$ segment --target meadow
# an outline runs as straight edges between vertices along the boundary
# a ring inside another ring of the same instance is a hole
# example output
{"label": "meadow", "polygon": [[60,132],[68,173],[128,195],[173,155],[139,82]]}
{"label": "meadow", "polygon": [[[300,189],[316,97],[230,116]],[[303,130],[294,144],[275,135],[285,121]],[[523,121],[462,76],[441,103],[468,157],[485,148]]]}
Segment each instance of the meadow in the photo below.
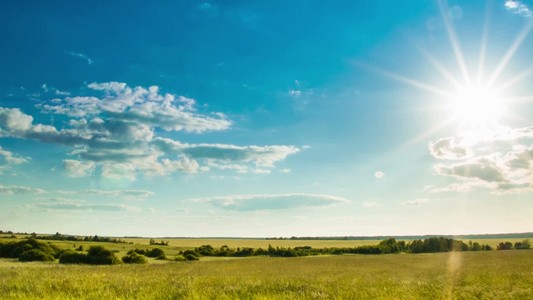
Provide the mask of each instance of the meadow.
{"label": "meadow", "polygon": [[7,299],[226,299],[531,299],[533,292],[533,251],[527,250],[509,251],[461,252],[423,254],[356,255],[280,258],[258,257],[234,259],[225,258],[191,262],[165,262],[160,264],[99,266],[75,265],[60,265],[56,263],[22,263],[6,259],[0,260],[0,298]]}
{"label": "meadow", "polygon": [[[149,259],[149,265],[117,265],[101,266],[79,265],[61,265],[56,262],[19,262],[14,259],[0,259],[0,299],[234,299],[533,299],[533,250],[512,250],[508,251],[457,252],[414,254],[349,255],[320,256],[291,258],[271,257],[224,258],[218,257],[202,257],[200,261],[182,262]],[[113,251],[120,257],[132,249],[162,248],[170,256],[184,250],[207,244],[217,247],[224,245],[231,247],[265,247],[271,246],[290,247],[308,245],[314,247],[350,247],[376,244],[380,241],[267,240],[237,239],[170,239],[169,247],[149,245],[149,239],[130,239],[133,244],[113,243],[49,241],[62,248],[74,248],[82,245],[86,250],[92,245],[100,244]],[[495,245],[503,240],[483,240]]]}

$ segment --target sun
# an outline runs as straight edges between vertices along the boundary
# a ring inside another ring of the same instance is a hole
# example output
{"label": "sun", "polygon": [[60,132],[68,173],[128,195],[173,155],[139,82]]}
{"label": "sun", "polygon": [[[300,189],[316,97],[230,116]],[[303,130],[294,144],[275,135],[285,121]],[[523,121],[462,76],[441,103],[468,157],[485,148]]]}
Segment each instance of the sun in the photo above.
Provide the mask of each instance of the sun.
{"label": "sun", "polygon": [[496,125],[501,117],[506,113],[506,104],[503,98],[499,95],[497,91],[485,86],[479,85],[470,85],[462,88],[451,96],[450,107],[454,119],[455,119],[463,126],[471,128],[484,128],[492,125]]}

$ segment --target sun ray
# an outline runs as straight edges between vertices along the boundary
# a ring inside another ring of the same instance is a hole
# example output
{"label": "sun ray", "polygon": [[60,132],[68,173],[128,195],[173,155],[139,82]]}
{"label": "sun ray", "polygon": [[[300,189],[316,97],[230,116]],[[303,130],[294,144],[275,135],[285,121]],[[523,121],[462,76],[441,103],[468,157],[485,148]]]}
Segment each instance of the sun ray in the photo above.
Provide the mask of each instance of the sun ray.
{"label": "sun ray", "polygon": [[487,1],[485,12],[485,16],[484,20],[482,36],[481,42],[479,59],[477,77],[477,84],[481,84],[483,80],[484,65],[486,53],[486,49],[488,40],[488,35],[490,22],[490,18],[491,14],[490,13],[493,1]]}
{"label": "sun ray", "polygon": [[502,91],[510,87],[518,82],[524,78],[529,75],[533,72],[533,66],[525,70],[516,76],[512,78],[506,82],[496,88],[495,89],[495,90],[500,91]]}
{"label": "sun ray", "polygon": [[504,56],[502,60],[497,67],[487,82],[487,86],[491,86],[495,82],[507,65],[521,45],[533,27],[533,21],[530,21],[520,33],[515,40]]}
{"label": "sun ray", "polygon": [[449,97],[454,95],[450,93],[436,87],[429,85],[408,77],[404,76],[373,66],[367,64],[362,62],[354,62],[354,64],[371,71],[385,76],[410,85],[442,96]]}
{"label": "sun ray", "polygon": [[463,76],[466,84],[470,84],[470,80],[466,66],[459,43],[457,39],[453,25],[450,20],[447,14],[449,10],[447,3],[443,0],[439,0],[438,2],[441,15],[445,25],[447,33],[451,43],[454,50],[455,55]]}
{"label": "sun ray", "polygon": [[444,66],[438,62],[435,58],[426,51],[422,49],[419,49],[424,56],[430,61],[437,70],[457,88],[461,88],[462,84],[458,82],[450,72],[444,68]]}

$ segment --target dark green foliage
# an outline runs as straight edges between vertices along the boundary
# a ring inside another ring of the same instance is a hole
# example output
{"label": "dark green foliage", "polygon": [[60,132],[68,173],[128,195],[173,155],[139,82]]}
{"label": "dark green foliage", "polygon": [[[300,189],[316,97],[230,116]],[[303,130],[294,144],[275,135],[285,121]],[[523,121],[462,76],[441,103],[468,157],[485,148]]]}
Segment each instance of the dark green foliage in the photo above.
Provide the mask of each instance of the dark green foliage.
{"label": "dark green foliage", "polygon": [[186,257],[184,256],[191,255],[197,257],[201,256],[196,252],[193,250],[187,250],[183,252],[183,256]]}
{"label": "dark green foliage", "polygon": [[200,259],[198,257],[191,254],[186,254],[183,256],[186,260],[191,261],[196,261]]}
{"label": "dark green foliage", "polygon": [[88,264],[88,256],[85,254],[72,251],[65,251],[59,258],[59,263],[62,264]]}
{"label": "dark green foliage", "polygon": [[163,257],[163,258],[165,257],[165,253],[162,249],[156,248],[153,249],[149,251],[145,254],[148,257],[157,257],[155,258]]}
{"label": "dark green foliage", "polygon": [[134,252],[138,254],[145,255],[146,255],[147,252],[149,252],[149,250],[137,249],[136,247],[136,249],[128,251],[127,254],[129,255]]}
{"label": "dark green foliage", "polygon": [[103,237],[99,237],[96,235],[93,237],[87,236],[89,237],[84,237],[64,235],[58,232],[55,232],[57,233],[53,235],[49,235],[39,236],[34,233],[31,234],[31,237],[36,239],[43,240],[49,240],[72,241],[90,241],[101,242],[122,243],[126,243],[126,241],[119,239],[115,238]]}
{"label": "dark green foliage", "polygon": [[529,249],[531,248],[530,241],[527,239],[526,239],[521,242],[516,242],[514,246],[514,249]]}
{"label": "dark green foliage", "polygon": [[461,241],[442,237],[432,237],[427,239],[421,240],[415,240],[405,246],[407,251],[411,253],[428,253],[439,252],[462,251],[468,251],[468,245]]}
{"label": "dark green foliage", "polygon": [[65,251],[60,257],[60,263],[67,264],[80,264],[103,265],[117,264],[121,263],[121,260],[117,258],[113,252],[103,247],[104,246],[91,246],[88,251],[88,254],[84,254],[71,251]]}
{"label": "dark green foliage", "polygon": [[121,263],[121,260],[117,258],[113,252],[107,249],[106,250],[103,246],[97,245],[99,246],[91,246],[88,251],[88,264],[98,265],[102,265],[117,264]]}
{"label": "dark green foliage", "polygon": [[511,250],[513,248],[513,244],[510,242],[502,242],[497,246],[497,250]]}
{"label": "dark green foliage", "polygon": [[[203,256],[212,256],[214,253],[214,249],[212,246],[208,245],[202,245],[201,247],[195,248],[195,252],[198,253]],[[227,249],[227,246],[226,247]]]}
{"label": "dark green foliage", "polygon": [[24,252],[19,256],[19,261],[25,262],[34,261],[54,261],[54,257],[53,256],[38,249],[32,249]]}
{"label": "dark green foliage", "polygon": [[60,249],[53,245],[46,244],[30,238],[31,239],[24,240],[17,242],[13,242],[2,244],[0,244],[0,257],[9,258],[20,258],[21,254],[27,251],[35,249],[49,256],[54,257],[58,257],[61,251]]}
{"label": "dark green foliage", "polygon": [[144,256],[140,255],[135,252],[132,252],[132,253],[128,255],[123,257],[122,260],[124,263],[131,264],[146,264],[147,262],[146,258]]}

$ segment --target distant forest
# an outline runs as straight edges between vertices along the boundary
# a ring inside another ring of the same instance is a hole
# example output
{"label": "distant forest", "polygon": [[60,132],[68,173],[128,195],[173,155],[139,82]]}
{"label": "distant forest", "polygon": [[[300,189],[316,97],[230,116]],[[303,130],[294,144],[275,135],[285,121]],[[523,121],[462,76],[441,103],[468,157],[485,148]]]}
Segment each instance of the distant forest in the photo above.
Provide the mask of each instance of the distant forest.
{"label": "distant forest", "polygon": [[528,232],[524,233],[513,233],[491,234],[482,234],[460,235],[420,235],[392,236],[332,236],[310,237],[298,237],[294,236],[289,238],[285,237],[275,237],[265,238],[268,240],[382,240],[392,238],[399,240],[417,240],[426,239],[434,237],[442,237],[450,239],[500,239],[523,238],[533,238],[533,232]]}

